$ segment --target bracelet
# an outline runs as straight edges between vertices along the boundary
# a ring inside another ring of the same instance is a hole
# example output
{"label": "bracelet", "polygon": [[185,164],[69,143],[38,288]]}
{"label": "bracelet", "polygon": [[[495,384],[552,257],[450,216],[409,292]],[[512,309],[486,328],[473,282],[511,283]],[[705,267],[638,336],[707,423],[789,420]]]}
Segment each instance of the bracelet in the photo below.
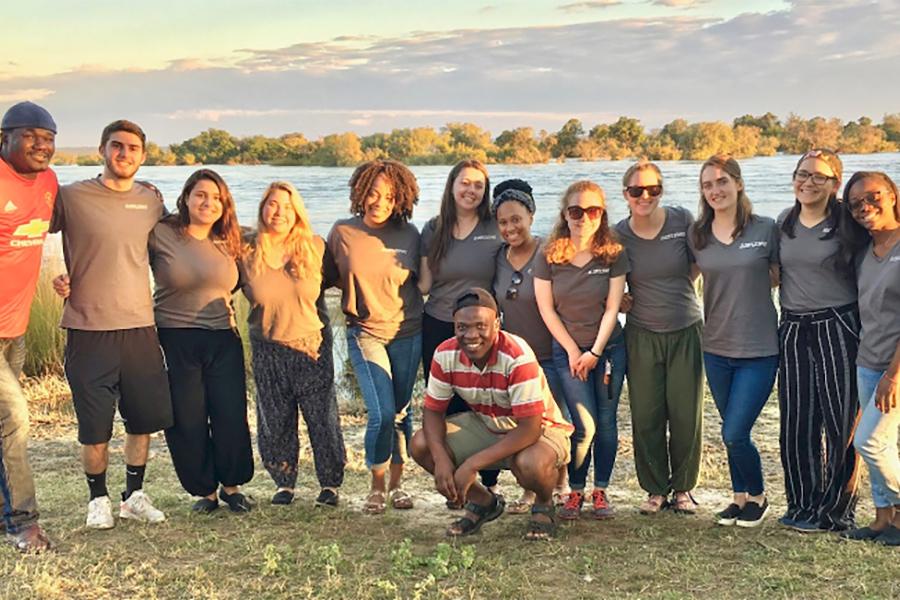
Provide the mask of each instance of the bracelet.
{"label": "bracelet", "polygon": [[588,351],[591,355],[599,359],[601,358],[601,354],[595,353],[592,348],[589,348]]}

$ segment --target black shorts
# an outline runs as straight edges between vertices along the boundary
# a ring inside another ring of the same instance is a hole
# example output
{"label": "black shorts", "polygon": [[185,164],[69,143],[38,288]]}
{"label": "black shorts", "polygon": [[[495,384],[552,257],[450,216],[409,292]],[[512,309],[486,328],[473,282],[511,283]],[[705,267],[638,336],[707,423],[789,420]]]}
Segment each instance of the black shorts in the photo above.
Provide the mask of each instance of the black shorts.
{"label": "black shorts", "polygon": [[80,443],[89,445],[107,443],[112,436],[113,422],[117,404],[127,432],[134,434],[147,434],[170,427],[174,423],[165,360],[154,326],[134,329],[107,331],[68,330],[65,354],[65,373],[73,395],[73,401],[78,423],[78,438]]}

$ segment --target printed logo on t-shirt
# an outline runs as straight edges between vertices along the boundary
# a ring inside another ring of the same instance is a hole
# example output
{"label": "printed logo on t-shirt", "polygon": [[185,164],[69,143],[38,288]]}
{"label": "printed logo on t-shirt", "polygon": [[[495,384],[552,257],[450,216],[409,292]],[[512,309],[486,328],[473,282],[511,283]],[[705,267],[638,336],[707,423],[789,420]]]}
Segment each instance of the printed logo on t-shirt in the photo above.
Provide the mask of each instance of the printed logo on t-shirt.
{"label": "printed logo on t-shirt", "polygon": [[833,228],[831,227],[823,227],[822,231],[827,234],[827,233],[831,232]]}
{"label": "printed logo on t-shirt", "polygon": [[386,253],[391,253],[408,254],[408,253],[407,249],[397,248],[383,248],[382,247],[381,252]]}
{"label": "printed logo on t-shirt", "polygon": [[739,245],[739,249],[757,248],[762,247],[766,247],[768,243],[767,241],[751,241],[749,242],[743,242]]}
{"label": "printed logo on t-shirt", "polygon": [[609,267],[597,267],[587,271],[587,275],[607,274],[611,271]]}
{"label": "printed logo on t-shirt", "polygon": [[[13,233],[10,242],[10,247],[14,247],[21,248],[25,247],[38,246],[42,244],[46,233],[48,232],[50,223],[46,220],[37,219],[33,219],[26,224],[19,225]],[[26,239],[15,239],[17,237]]]}
{"label": "printed logo on t-shirt", "polygon": [[892,263],[895,262],[900,262],[900,256],[891,256],[888,262]]}
{"label": "printed logo on t-shirt", "polygon": [[679,232],[675,232],[664,235],[660,237],[660,241],[664,241],[672,239],[681,238],[686,237],[686,232],[683,231]]}
{"label": "printed logo on t-shirt", "polygon": [[498,236],[494,235],[480,235],[475,237],[474,236],[473,241],[495,240],[496,240]]}
{"label": "printed logo on t-shirt", "polygon": [[10,213],[16,211],[18,207],[10,200],[11,201],[8,201],[4,207],[4,212],[6,213]]}
{"label": "printed logo on t-shirt", "polygon": [[130,210],[146,210],[150,207],[146,204],[126,203],[123,208]]}

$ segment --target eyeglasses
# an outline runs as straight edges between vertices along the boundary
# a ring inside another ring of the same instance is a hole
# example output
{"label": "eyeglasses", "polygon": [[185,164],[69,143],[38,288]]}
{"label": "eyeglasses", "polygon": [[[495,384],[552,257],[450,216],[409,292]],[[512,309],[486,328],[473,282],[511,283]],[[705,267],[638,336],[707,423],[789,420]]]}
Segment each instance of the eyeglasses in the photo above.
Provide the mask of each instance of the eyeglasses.
{"label": "eyeglasses", "polygon": [[517,286],[521,285],[524,279],[523,273],[517,270],[512,273],[511,283],[510,287],[506,291],[506,298],[510,300],[516,299],[519,291]]}
{"label": "eyeglasses", "polygon": [[848,199],[847,204],[850,212],[855,213],[860,211],[864,204],[875,207],[880,205],[882,195],[882,191],[878,190],[879,191],[870,192],[866,193],[859,197],[854,199]]}
{"label": "eyeglasses", "polygon": [[579,220],[583,218],[586,213],[590,219],[594,220],[598,219],[603,213],[604,209],[599,206],[592,206],[584,208],[577,206],[568,206],[566,210],[569,217],[574,220]]}
{"label": "eyeglasses", "polygon": [[794,180],[800,183],[806,182],[810,178],[815,185],[819,186],[823,185],[830,180],[836,180],[837,178],[833,176],[829,176],[821,173],[810,173],[804,170],[800,170],[793,172]]}
{"label": "eyeglasses", "polygon": [[650,197],[657,197],[662,193],[663,189],[662,185],[656,184],[658,185],[644,186],[628,186],[624,189],[631,198],[640,198],[645,190]]}

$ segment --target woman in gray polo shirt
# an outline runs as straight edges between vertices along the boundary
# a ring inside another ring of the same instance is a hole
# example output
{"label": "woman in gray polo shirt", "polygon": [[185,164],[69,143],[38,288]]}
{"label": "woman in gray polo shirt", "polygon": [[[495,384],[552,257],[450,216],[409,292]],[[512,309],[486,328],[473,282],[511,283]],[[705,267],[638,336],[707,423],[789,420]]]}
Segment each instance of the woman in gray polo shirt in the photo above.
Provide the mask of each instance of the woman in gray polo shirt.
{"label": "woman in gray polo shirt", "polygon": [[224,180],[213,170],[199,169],[188,178],[176,203],[177,212],[163,219],[151,232],[148,246],[155,283],[154,310],[160,343],[165,353],[175,424],[164,432],[177,475],[185,490],[199,499],[192,505],[195,512],[208,513],[218,508],[220,498],[235,512],[249,512],[251,504],[238,488],[253,477],[253,463],[247,413],[244,355],[234,318],[232,294],[238,285],[239,275],[237,263],[241,253],[241,240],[233,199]]}
{"label": "woman in gray polo shirt", "polygon": [[773,219],[753,215],[737,160],[725,155],[716,155],[707,160],[700,170],[700,216],[688,231],[688,243],[703,277],[703,300],[705,320],[702,340],[707,381],[722,420],[722,436],[727,450],[733,493],[733,502],[717,515],[719,524],[752,527],[761,524],[769,508],[765,493],[760,455],[751,438],[751,431],[772,390],[778,366],[777,318],[771,288],[778,271],[778,229]]}
{"label": "woman in gray polo shirt", "polygon": [[852,441],[858,410],[855,367],[859,329],[854,251],[866,233],[840,206],[836,195],[841,186],[842,166],[840,158],[830,150],[812,150],[800,157],[792,176],[795,204],[779,215],[779,235],[781,324],[779,330],[780,359],[778,381],[781,462],[784,470],[787,510],[778,522],[801,532],[844,530],[853,526],[858,484],[858,462]]}
{"label": "woman in gray polo shirt", "polygon": [[900,197],[897,186],[888,176],[880,172],[858,172],[849,179],[844,194],[844,204],[857,222],[869,231],[871,238],[858,269],[859,310],[862,324],[860,344],[856,362],[859,397],[862,410],[854,441],[854,446],[868,466],[876,517],[870,526],[845,532],[844,537],[857,540],[872,540],[889,546],[900,546],[900,457],[898,453],[898,428],[900,424],[900,307]]}
{"label": "woman in gray polo shirt", "polygon": [[[442,196],[439,214],[426,223],[421,234],[421,266],[419,270],[419,287],[423,294],[428,294],[422,324],[422,362],[424,377],[428,380],[434,352],[439,344],[454,336],[452,309],[457,297],[471,287],[491,288],[495,273],[495,257],[503,242],[490,211],[490,183],[486,167],[479,160],[467,159],[456,164],[449,173]],[[483,471],[482,482],[492,489],[497,483],[498,471]],[[455,396],[448,408],[448,414],[469,410],[463,401]]]}
{"label": "woman in gray polo shirt", "polygon": [[[494,281],[493,292],[501,312],[503,330],[522,337],[532,349],[546,377],[550,390],[565,416],[569,421],[562,385],[552,360],[552,336],[541,318],[534,291],[534,265],[539,256],[542,239],[531,234],[535,205],[531,185],[520,179],[509,179],[494,187],[492,209],[501,235],[505,243],[496,257],[496,273]],[[536,499],[534,492],[524,491],[520,499],[508,503],[506,511],[514,514],[528,512]],[[561,478],[554,495],[560,498],[565,488],[566,470],[561,468]]]}
{"label": "woman in gray polo shirt", "polygon": [[258,208],[257,231],[248,237],[247,251],[242,261],[243,291],[251,306],[248,322],[257,395],[258,447],[263,464],[277,487],[270,503],[288,506],[294,499],[299,457],[298,413],[302,412],[306,424],[320,490],[315,502],[317,506],[335,507],[339,501],[338,490],[343,481],[346,457],[335,394],[331,328],[325,306],[323,279],[324,239],[314,234],[301,196],[293,185],[284,181],[275,181],[265,190]]}
{"label": "woman in gray polo shirt", "polygon": [[579,518],[585,498],[585,486],[592,455],[594,462],[594,487],[590,498],[592,517],[599,519],[610,518],[613,512],[606,493],[618,449],[617,408],[626,368],[626,352],[618,315],[625,285],[625,276],[630,269],[626,252],[609,228],[605,196],[602,188],[590,181],[579,181],[569,186],[562,198],[558,221],[535,267],[535,293],[541,315],[554,339],[552,353],[575,430],[572,439],[572,459],[569,465],[570,490],[559,516],[568,520]]}
{"label": "woman in gray polo shirt", "polygon": [[640,484],[649,496],[639,509],[642,514],[655,514],[668,505],[667,495],[674,490],[672,506],[676,512],[694,514],[697,506],[690,493],[698,481],[702,447],[703,366],[701,345],[702,319],[693,284],[697,274],[685,235],[694,218],[687,209],[675,206],[662,206],[663,184],[662,174],[654,163],[642,161],[631,166],[623,176],[623,195],[630,208],[630,217],[617,223],[616,232],[627,250],[631,270],[627,277],[631,306],[627,314],[625,337],[628,354],[628,384],[631,409],[636,472]]}
{"label": "woman in gray polo shirt", "polygon": [[371,473],[371,487],[362,509],[368,514],[382,514],[388,501],[393,509],[411,509],[413,499],[402,487],[402,477],[411,431],[410,402],[421,358],[422,298],[418,287],[420,259],[419,254],[419,231],[409,222],[418,199],[419,189],[414,175],[401,163],[390,160],[376,160],[359,165],[350,178],[350,212],[355,216],[335,222],[326,242],[331,259],[326,265],[327,280],[342,290],[342,310],[346,316],[348,353],[367,409],[368,421],[365,434],[365,461]]}

